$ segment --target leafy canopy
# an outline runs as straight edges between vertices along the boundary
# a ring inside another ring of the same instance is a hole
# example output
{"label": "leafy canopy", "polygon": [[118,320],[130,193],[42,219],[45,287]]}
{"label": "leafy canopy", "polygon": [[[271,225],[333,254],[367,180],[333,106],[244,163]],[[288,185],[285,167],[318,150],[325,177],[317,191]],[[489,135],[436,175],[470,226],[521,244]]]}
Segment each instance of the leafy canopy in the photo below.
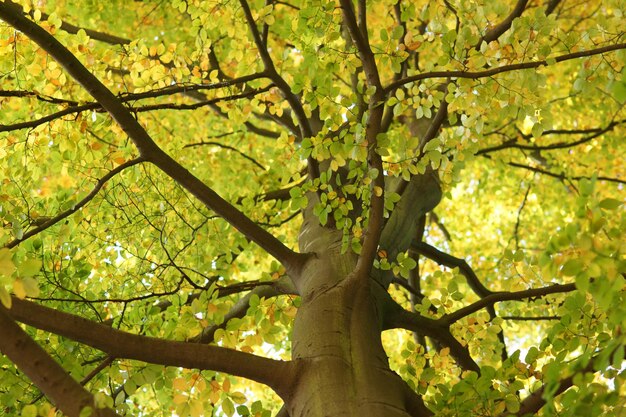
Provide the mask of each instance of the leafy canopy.
{"label": "leafy canopy", "polygon": [[[370,256],[374,270],[391,272],[390,295],[409,312],[445,323],[481,370],[468,369],[444,346],[415,329],[386,331],[382,337],[392,367],[437,415],[612,415],[624,409],[625,232],[624,183],[626,77],[623,0],[579,2],[561,1],[362,1],[353,6],[359,38],[352,33],[344,2],[324,1],[60,1],[0,3],[0,183],[0,301],[8,315],[27,324],[26,333],[95,397],[95,404],[128,415],[270,415],[280,408],[281,400],[264,385],[235,377],[231,368],[121,355],[87,335],[83,341],[61,326],[44,306],[131,334],[232,348],[248,354],[288,361],[291,357],[291,327],[301,301],[289,278],[305,210],[324,228],[341,232],[342,251]],[[403,183],[434,171],[444,195],[440,204],[424,218],[411,250],[390,253],[370,237],[379,216],[384,223],[400,205]],[[5,415],[51,416],[55,410],[7,352],[0,360],[0,401]],[[101,83],[102,89],[62,57],[61,48],[14,24],[8,14],[22,15],[51,35]]]}

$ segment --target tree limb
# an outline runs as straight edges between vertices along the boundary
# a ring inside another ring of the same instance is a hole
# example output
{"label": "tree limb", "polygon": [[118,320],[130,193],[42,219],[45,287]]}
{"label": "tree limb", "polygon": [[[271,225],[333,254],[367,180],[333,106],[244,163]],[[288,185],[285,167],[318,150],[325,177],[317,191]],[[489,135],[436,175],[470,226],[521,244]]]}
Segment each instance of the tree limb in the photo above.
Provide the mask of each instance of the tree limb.
{"label": "tree limb", "polygon": [[4,307],[0,307],[0,351],[5,355],[62,411],[70,417],[79,417],[83,408],[90,407],[95,411],[94,417],[120,417],[111,408],[97,408],[94,401],[94,397],[77,382],[40,346],[9,317],[8,312]]}
{"label": "tree limb", "polygon": [[493,293],[472,304],[462,308],[452,313],[444,315],[436,321],[444,325],[449,325],[481,309],[502,301],[519,301],[527,298],[542,297],[551,294],[571,292],[576,289],[576,284],[557,284],[541,288],[536,288],[514,292],[499,292]]}
{"label": "tree limb", "polygon": [[494,293],[486,288],[482,283],[474,271],[464,259],[458,258],[441,251],[425,242],[421,241],[422,242],[413,242],[411,248],[420,254],[440,264],[450,268],[459,268],[459,270],[465,277],[471,289],[481,298]]}
{"label": "tree limb", "polygon": [[149,363],[195,369],[223,372],[253,380],[269,386],[279,392],[291,375],[291,363],[266,358],[251,354],[217,346],[205,345],[194,343],[166,340],[133,334],[114,329],[106,325],[94,322],[75,315],[63,312],[13,297],[11,310],[1,309],[16,320],[39,329],[51,332],[98,349],[116,358],[133,359]]}
{"label": "tree limb", "polygon": [[[481,71],[435,71],[422,73],[407,77],[391,83],[385,87],[385,93],[389,94],[405,84],[421,80],[435,78],[457,78],[478,79],[493,76],[502,73],[525,69],[537,68],[550,65],[547,60],[535,61],[515,64],[505,65]],[[621,43],[610,45],[585,51],[581,51],[557,56],[549,59],[558,63],[574,59],[602,54],[622,49],[626,49],[626,43]]]}
{"label": "tree limb", "polygon": [[[586,179],[590,179],[593,177],[587,176],[569,176],[564,173],[559,174],[539,168],[518,163],[514,162],[506,162],[510,166],[520,168],[546,175],[555,178],[562,180],[569,179],[577,180]],[[621,184],[626,184],[626,180],[624,180],[617,178],[602,176],[597,176],[596,179]]]}
{"label": "tree limb", "polygon": [[509,15],[502,21],[487,31],[479,41],[475,47],[479,51],[483,41],[484,42],[489,43],[497,39],[511,27],[513,20],[521,16],[524,11],[527,4],[528,4],[528,0],[518,0],[515,6]]}
{"label": "tree limb", "polygon": [[548,130],[543,132],[541,136],[561,134],[578,134],[591,133],[591,134],[575,141],[569,142],[559,142],[548,145],[526,145],[517,143],[516,139],[511,139],[504,142],[502,144],[482,149],[476,152],[475,155],[485,155],[492,152],[510,148],[535,151],[562,149],[566,149],[586,143],[598,137],[607,132],[612,130],[617,126],[626,123],[626,120],[612,121],[604,128],[565,130]]}
{"label": "tree limb", "polygon": [[374,91],[368,102],[368,116],[365,131],[365,137],[368,149],[367,161],[369,170],[375,170],[376,174],[371,184],[371,190],[368,226],[363,235],[363,241],[361,251],[353,276],[357,279],[363,279],[369,276],[377,251],[383,228],[384,202],[384,175],[381,155],[378,152],[377,136],[381,131],[385,97],[374,55],[366,38],[358,25],[353,6],[352,0],[340,0],[344,23],[359,54],[368,87],[373,88]]}

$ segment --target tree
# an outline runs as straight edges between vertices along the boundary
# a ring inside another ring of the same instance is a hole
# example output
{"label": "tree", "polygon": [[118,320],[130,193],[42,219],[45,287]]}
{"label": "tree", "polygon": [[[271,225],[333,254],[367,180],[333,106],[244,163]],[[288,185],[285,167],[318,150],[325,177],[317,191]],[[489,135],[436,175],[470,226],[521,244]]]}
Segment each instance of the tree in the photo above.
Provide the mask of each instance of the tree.
{"label": "tree", "polygon": [[163,415],[342,416],[621,416],[625,407],[624,334],[626,311],[625,211],[623,207],[626,80],[625,1],[400,1],[172,1],[0,2],[1,105],[0,294],[1,402],[4,415],[51,416],[58,410],[69,416]]}

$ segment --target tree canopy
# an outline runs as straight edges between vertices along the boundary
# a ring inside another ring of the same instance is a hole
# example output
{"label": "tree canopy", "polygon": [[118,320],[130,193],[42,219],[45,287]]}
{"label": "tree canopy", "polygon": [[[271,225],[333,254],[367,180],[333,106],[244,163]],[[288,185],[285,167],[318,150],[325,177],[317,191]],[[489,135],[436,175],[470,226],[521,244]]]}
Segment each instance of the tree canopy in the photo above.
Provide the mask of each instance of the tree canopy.
{"label": "tree canopy", "polygon": [[0,369],[0,414],[10,416],[294,416],[625,416],[626,214],[623,203],[626,180],[626,64],[625,0],[509,0],[339,0],[5,1],[0,1]]}

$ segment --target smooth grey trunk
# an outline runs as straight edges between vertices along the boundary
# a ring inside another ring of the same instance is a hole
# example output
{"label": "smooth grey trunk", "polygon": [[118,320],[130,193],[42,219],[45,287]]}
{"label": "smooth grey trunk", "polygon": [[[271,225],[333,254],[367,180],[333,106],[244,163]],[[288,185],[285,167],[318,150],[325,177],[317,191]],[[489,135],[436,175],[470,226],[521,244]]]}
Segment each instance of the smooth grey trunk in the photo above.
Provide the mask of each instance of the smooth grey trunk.
{"label": "smooth grey trunk", "polygon": [[[305,266],[297,282],[298,291],[302,296],[302,303],[295,320],[292,338],[292,357],[298,364],[298,372],[285,402],[290,417],[355,416],[363,417],[404,416],[427,416],[431,413],[425,409],[416,411],[412,392],[404,381],[390,369],[386,354],[381,344],[382,318],[376,301],[369,285],[364,285],[357,280],[347,280],[356,267],[357,255],[350,251],[341,253],[341,232],[322,227],[310,212],[306,214],[300,237],[300,250],[316,254]],[[372,278],[371,285],[378,285]]]}

